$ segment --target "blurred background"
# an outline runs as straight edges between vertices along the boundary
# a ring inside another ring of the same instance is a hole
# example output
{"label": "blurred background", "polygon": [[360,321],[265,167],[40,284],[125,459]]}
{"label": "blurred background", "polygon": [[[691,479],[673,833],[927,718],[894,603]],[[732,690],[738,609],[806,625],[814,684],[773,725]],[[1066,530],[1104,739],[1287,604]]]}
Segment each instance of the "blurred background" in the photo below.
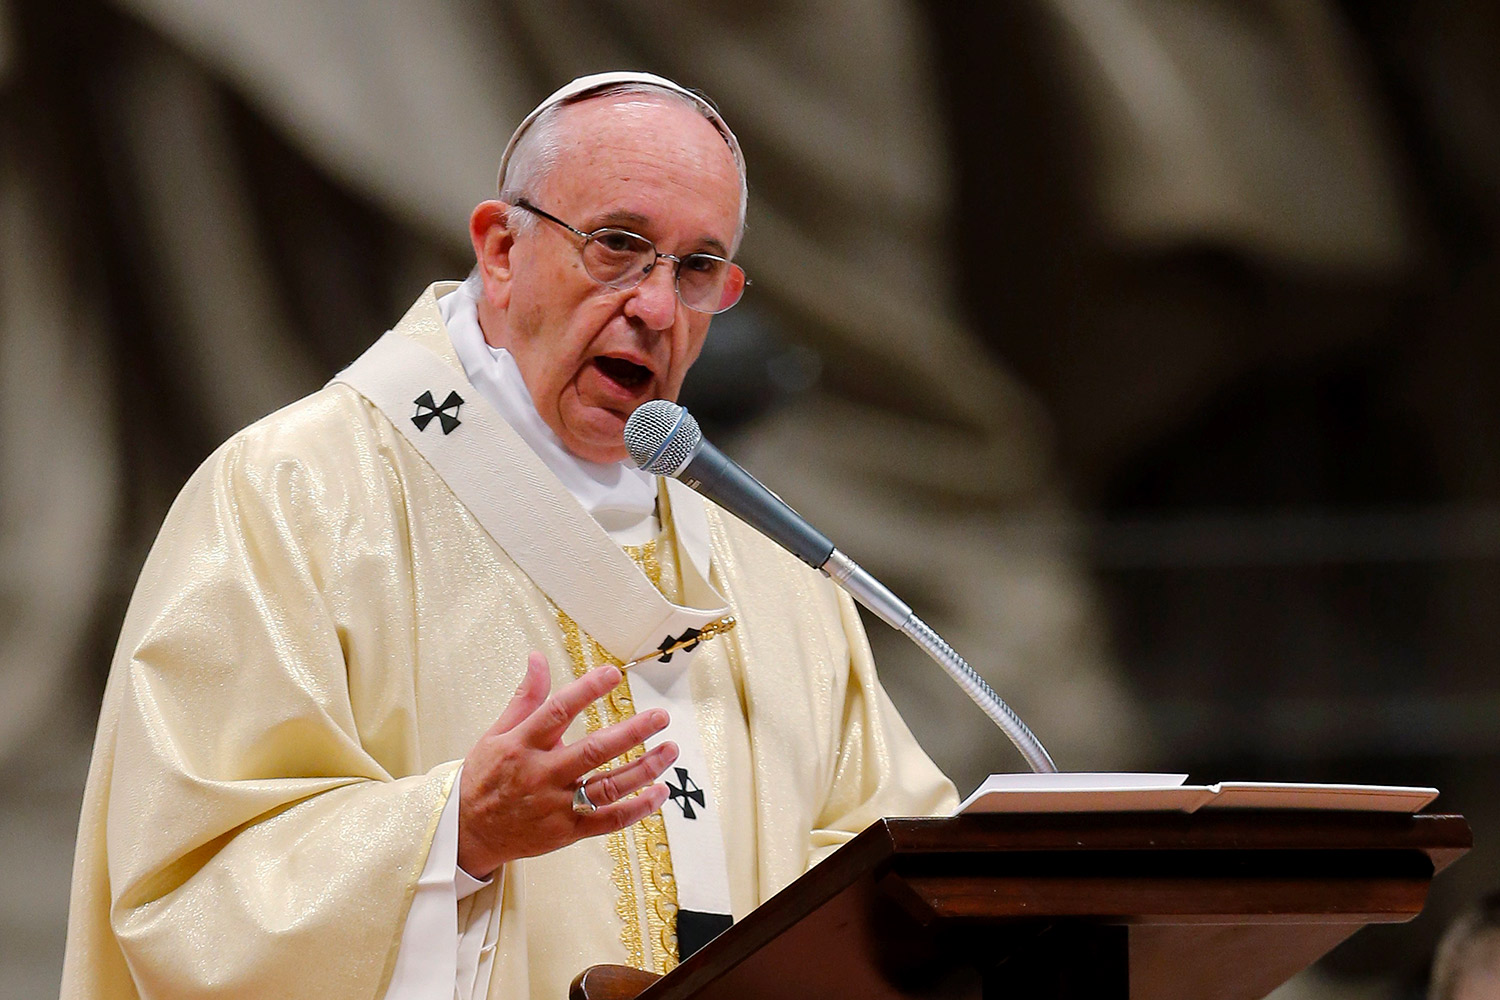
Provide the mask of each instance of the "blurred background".
{"label": "blurred background", "polygon": [[[902,594],[981,669],[1069,769],[1169,768],[1196,778],[1433,784],[1444,791],[1435,807],[1469,816],[1478,848],[1436,883],[1428,911],[1412,924],[1366,930],[1285,989],[1284,997],[1421,997],[1435,941],[1455,913],[1500,883],[1500,224],[1500,8],[1488,0],[873,0],[654,2],[423,0],[0,0],[0,978],[9,997],[56,995],[77,810],[110,650],[136,574],[171,499],[193,468],[229,433],[320,385],[385,330],[428,283],[468,272],[467,212],[491,193],[497,152],[522,115],[562,81],[604,68],[647,68],[708,92],[740,136],[750,164],[750,223],[741,257],[755,284],[740,308],[717,319],[685,400],[723,445]],[[885,681],[916,733],[963,790],[1020,762],[978,712],[902,639],[871,629]]]}

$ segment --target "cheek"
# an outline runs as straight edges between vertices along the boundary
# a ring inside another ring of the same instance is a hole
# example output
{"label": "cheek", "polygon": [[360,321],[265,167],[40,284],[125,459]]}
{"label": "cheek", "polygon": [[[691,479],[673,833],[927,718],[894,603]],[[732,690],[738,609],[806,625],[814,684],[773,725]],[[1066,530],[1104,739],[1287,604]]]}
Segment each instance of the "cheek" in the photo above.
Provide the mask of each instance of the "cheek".
{"label": "cheek", "polygon": [[704,322],[700,325],[690,327],[684,340],[684,344],[677,367],[679,380],[686,372],[687,368],[696,362],[705,344],[708,330],[708,323]]}
{"label": "cheek", "polygon": [[546,334],[546,319],[545,312],[539,303],[532,302],[518,302],[513,314],[516,318],[515,326],[516,334],[513,352],[530,359],[535,358],[542,354],[548,341]]}
{"label": "cheek", "polygon": [[549,324],[547,311],[542,304],[516,302],[517,310],[512,312],[514,335],[507,346],[514,358],[539,412],[546,413],[555,407],[564,386],[564,379],[560,378],[560,360],[554,352],[560,339]]}

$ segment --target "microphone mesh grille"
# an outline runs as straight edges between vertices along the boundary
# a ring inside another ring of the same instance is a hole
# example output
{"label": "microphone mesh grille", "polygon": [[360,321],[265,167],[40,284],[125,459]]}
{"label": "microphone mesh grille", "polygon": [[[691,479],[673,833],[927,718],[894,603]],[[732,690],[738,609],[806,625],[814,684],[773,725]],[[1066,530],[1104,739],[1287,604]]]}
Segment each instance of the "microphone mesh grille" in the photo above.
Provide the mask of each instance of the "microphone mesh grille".
{"label": "microphone mesh grille", "polygon": [[677,476],[696,452],[703,437],[696,419],[681,406],[666,400],[652,400],[641,405],[632,413],[624,429],[624,440],[629,454],[638,467],[654,475]]}

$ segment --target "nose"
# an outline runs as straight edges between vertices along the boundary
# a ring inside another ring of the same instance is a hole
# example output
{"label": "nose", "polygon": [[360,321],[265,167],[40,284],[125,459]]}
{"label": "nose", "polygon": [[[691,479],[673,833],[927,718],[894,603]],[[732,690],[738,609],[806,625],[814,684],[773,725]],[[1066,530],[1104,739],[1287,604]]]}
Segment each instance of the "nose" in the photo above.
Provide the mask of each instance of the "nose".
{"label": "nose", "polygon": [[625,314],[638,318],[649,328],[655,330],[666,330],[674,324],[678,305],[675,263],[666,259],[659,259],[650,272],[632,291],[625,304]]}

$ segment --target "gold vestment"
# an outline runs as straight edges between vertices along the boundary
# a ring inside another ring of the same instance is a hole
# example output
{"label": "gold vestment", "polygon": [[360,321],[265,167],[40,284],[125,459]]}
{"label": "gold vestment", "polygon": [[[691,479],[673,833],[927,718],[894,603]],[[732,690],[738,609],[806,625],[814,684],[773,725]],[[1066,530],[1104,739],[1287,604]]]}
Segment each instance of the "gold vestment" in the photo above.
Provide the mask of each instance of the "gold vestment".
{"label": "gold vestment", "polygon": [[[557,689],[600,654],[496,543],[384,414],[347,386],[334,384],[236,434],[203,464],[175,502],[143,569],[111,667],[81,820],[62,991],[64,997],[378,997],[385,990],[416,881],[458,764],[516,691],[529,649],[546,652]],[[916,745],[877,681],[856,610],[845,594],[747,527],[709,505],[713,584],[730,602],[738,627],[701,645],[690,676],[712,787],[720,792],[733,914],[738,919],[880,816],[945,813],[957,803],[953,788]],[[600,961],[662,969],[671,961],[652,937],[653,865],[636,851],[654,837],[640,828],[629,838],[594,838],[542,857],[512,862],[495,884],[459,903],[459,920],[490,919],[494,951],[489,996],[562,998],[574,974]],[[429,290],[396,329],[457,365]],[[621,711],[601,704],[577,720],[567,739],[583,735],[591,713]]]}

